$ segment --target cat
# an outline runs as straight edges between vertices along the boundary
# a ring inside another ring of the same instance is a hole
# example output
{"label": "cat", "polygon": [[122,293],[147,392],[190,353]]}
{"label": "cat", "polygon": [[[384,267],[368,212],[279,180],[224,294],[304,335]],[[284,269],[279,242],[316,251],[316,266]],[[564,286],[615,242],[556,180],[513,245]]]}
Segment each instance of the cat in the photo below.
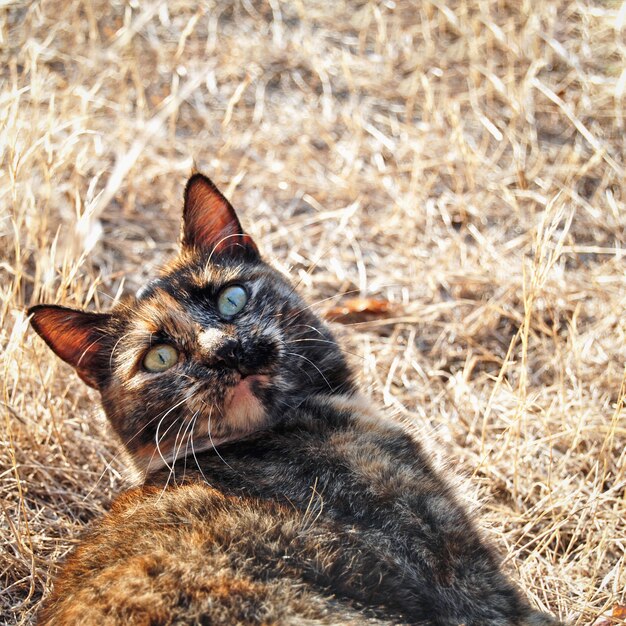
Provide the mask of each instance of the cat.
{"label": "cat", "polygon": [[263,260],[253,239],[243,231],[232,206],[208,178],[196,172],[187,182],[184,198],[180,254],[135,296],[126,296],[108,313],[85,312],[52,305],[38,305],[29,310],[32,326],[61,359],[70,364],[88,385],[98,390],[109,422],[145,481],[119,496],[106,516],[94,524],[64,564],[38,617],[41,625],[94,624],[417,624],[439,626],[541,626],[561,623],[533,609],[500,570],[497,556],[482,538],[444,478],[436,472],[419,442],[403,427],[379,414],[359,393],[353,375],[330,330],[303,301],[289,280]]}

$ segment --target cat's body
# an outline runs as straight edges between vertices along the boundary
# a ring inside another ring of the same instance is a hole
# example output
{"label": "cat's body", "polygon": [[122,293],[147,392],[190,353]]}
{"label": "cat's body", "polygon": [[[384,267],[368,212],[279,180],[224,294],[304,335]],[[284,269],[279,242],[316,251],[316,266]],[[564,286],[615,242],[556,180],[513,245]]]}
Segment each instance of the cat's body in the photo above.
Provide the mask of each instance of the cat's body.
{"label": "cat's body", "polygon": [[499,570],[498,563],[443,479],[433,469],[420,445],[401,427],[382,418],[360,398],[344,360],[331,335],[284,278],[261,261],[253,242],[243,233],[230,206],[208,180],[196,174],[186,188],[182,256],[136,298],[126,300],[109,315],[86,314],[55,307],[34,307],[33,325],[60,356],[72,364],[86,382],[99,389],[111,424],[145,476],[145,485],[122,495],[104,520],[96,524],[65,565],[40,618],[42,624],[334,624],[395,623],[484,626],[555,624],[553,618],[533,611]]}

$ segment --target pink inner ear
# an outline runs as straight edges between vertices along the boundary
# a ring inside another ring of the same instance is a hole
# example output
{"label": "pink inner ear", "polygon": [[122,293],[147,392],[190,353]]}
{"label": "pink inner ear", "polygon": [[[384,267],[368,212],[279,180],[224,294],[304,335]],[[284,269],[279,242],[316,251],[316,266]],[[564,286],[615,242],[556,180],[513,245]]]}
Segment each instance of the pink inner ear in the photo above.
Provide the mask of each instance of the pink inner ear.
{"label": "pink inner ear", "polygon": [[211,254],[224,252],[227,248],[236,253],[238,247],[259,254],[256,246],[250,237],[244,233],[234,210],[231,205],[208,178],[200,174],[195,174],[189,179],[185,192],[185,202],[183,215],[184,223],[183,245],[204,250]]}
{"label": "pink inner ear", "polygon": [[109,315],[83,312],[56,306],[48,306],[44,305],[34,307],[29,311],[32,315],[31,323],[37,332],[60,358],[75,368],[82,379],[91,386],[97,387],[97,371],[96,357],[102,352],[102,336],[99,327],[108,319]]}
{"label": "pink inner ear", "polygon": [[59,356],[73,365],[77,368],[88,363],[92,355],[97,352],[98,342],[93,340],[91,332],[85,328],[63,328],[63,325],[50,330],[50,340],[58,349]]}
{"label": "pink inner ear", "polygon": [[205,185],[195,184],[189,196],[186,215],[188,227],[193,228],[193,240],[198,244],[209,244],[213,246],[218,245],[221,238],[231,236],[241,232],[241,228],[235,214],[220,194],[218,195]]}

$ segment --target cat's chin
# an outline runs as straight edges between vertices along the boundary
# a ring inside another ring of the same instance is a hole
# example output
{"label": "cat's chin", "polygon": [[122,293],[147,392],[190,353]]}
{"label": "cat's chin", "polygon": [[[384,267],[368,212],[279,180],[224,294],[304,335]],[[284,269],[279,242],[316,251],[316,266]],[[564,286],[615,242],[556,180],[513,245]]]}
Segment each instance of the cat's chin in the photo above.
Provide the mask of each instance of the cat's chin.
{"label": "cat's chin", "polygon": [[239,439],[236,435],[231,437],[217,438],[205,438],[194,442],[193,449],[188,445],[185,450],[179,450],[177,454],[173,451],[160,455],[154,453],[147,455],[134,455],[134,460],[138,470],[146,474],[149,474],[166,467],[170,469],[175,477],[174,464],[177,460],[186,456],[191,458],[193,463],[193,457],[204,451],[211,449],[216,449],[219,445]]}
{"label": "cat's chin", "polygon": [[222,412],[229,425],[237,429],[238,423],[245,427],[248,422],[257,422],[265,413],[263,405],[258,395],[258,389],[269,382],[269,377],[266,375],[249,375],[251,376],[242,377],[237,384],[232,387],[227,391]]}
{"label": "cat's chin", "polygon": [[159,452],[154,445],[148,445],[132,454],[139,469],[149,473],[171,465],[178,459],[187,456],[192,456],[202,451],[214,448],[222,444],[241,439],[263,429],[267,422],[266,410],[258,394],[259,389],[267,385],[270,380],[270,376],[258,374],[243,377],[235,384],[227,389],[223,404],[219,411],[220,415],[215,421],[212,428],[202,420],[198,420],[193,435],[184,446],[184,439],[161,443]]}

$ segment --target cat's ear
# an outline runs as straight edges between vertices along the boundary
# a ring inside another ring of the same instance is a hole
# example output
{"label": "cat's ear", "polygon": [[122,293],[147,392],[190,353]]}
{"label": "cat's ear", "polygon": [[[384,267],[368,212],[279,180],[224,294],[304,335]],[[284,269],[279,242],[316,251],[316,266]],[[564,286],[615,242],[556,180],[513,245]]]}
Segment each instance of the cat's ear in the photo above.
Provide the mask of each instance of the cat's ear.
{"label": "cat's ear", "polygon": [[241,225],[232,206],[220,192],[210,179],[199,173],[195,173],[187,183],[184,195],[183,224],[182,247],[200,250],[211,256],[226,254],[251,260],[259,259],[259,252],[251,237],[243,232]]}
{"label": "cat's ear", "polygon": [[35,330],[55,353],[63,360],[75,368],[78,374],[85,383],[94,388],[99,389],[105,377],[109,360],[106,353],[104,328],[111,315],[85,312],[54,305],[38,305],[30,308],[28,312],[31,316],[31,324]]}

